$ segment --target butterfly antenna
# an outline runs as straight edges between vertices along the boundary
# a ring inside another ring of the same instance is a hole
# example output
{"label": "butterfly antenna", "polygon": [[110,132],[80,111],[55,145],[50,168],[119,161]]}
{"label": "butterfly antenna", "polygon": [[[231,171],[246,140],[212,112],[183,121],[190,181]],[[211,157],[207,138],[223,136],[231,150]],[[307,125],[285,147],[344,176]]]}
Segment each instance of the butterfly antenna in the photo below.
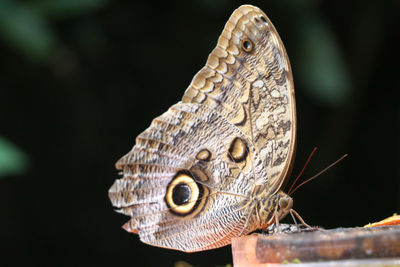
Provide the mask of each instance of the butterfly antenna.
{"label": "butterfly antenna", "polygon": [[294,181],[291,186],[288,192],[288,195],[291,195],[292,192],[291,191],[294,186],[303,173],[306,167],[315,153],[317,149],[317,147],[314,147],[313,151],[310,154],[306,162],[305,163],[305,164],[299,174]]}
{"label": "butterfly antenna", "polygon": [[337,160],[331,164],[315,175],[310,178],[309,178],[297,186],[296,187],[294,190],[287,194],[291,195],[292,194],[299,188],[303,185],[307,183],[316,178],[323,173],[338,163],[348,156],[348,154],[345,154]]}

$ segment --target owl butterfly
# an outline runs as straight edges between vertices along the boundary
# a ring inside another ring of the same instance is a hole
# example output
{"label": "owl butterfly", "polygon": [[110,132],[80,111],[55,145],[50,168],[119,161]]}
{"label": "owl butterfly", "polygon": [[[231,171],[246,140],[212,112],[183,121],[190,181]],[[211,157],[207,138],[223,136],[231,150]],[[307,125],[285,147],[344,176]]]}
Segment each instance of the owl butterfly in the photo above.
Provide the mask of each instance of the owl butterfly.
{"label": "owl butterfly", "polygon": [[296,119],[294,91],[290,64],[283,44],[276,30],[263,11],[254,6],[244,5],[233,12],[219,38],[217,45],[208,57],[206,64],[194,77],[180,102],[170,107],[168,111],[153,120],[150,126],[136,138],[136,143],[132,150],[116,163],[117,169],[122,170],[123,177],[115,182],[109,190],[109,196],[117,211],[132,217],[123,227],[126,231],[138,234],[141,241],[154,246],[191,252],[216,248],[230,244],[233,237],[245,235],[257,229],[263,229],[286,216],[292,206],[292,200],[281,188],[290,172],[294,157],[296,138]]}

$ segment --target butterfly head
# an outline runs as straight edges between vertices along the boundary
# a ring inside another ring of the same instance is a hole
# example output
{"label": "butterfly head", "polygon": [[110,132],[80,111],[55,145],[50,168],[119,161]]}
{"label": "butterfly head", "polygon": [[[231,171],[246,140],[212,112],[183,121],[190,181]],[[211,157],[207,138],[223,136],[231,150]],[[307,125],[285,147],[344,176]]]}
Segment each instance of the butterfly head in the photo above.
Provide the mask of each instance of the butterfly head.
{"label": "butterfly head", "polygon": [[293,199],[288,195],[282,191],[281,191],[276,194],[277,200],[276,213],[279,221],[285,217],[290,211],[292,209],[293,203]]}
{"label": "butterfly head", "polygon": [[259,206],[260,207],[258,211],[259,217],[261,221],[262,228],[265,228],[275,222],[275,217],[277,217],[278,221],[282,220],[290,211],[293,205],[293,199],[288,195],[282,191],[280,191],[275,194],[262,200]]}

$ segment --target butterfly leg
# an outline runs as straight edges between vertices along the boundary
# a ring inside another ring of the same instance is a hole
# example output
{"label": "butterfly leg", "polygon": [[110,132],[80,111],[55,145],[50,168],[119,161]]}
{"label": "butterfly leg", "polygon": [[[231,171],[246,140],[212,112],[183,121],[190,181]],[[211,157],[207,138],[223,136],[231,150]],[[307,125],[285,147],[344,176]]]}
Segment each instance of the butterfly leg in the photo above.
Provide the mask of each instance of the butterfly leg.
{"label": "butterfly leg", "polygon": [[279,219],[277,210],[275,210],[275,234],[280,233],[281,233]]}
{"label": "butterfly leg", "polygon": [[290,213],[296,225],[297,229],[299,229],[297,222],[295,218],[295,216],[300,220],[301,224],[308,228],[309,229],[315,229],[315,227],[312,227],[304,221],[300,215],[293,209],[290,209]]}

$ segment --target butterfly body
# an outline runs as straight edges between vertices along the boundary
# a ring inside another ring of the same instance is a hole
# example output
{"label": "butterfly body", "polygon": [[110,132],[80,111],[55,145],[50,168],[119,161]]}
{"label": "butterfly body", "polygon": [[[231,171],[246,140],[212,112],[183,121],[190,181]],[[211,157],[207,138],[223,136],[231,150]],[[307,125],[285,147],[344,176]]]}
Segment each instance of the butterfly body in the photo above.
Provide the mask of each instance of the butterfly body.
{"label": "butterfly body", "polygon": [[218,41],[217,47],[211,53],[204,68],[196,74],[180,102],[174,105],[165,113],[154,119],[150,127],[138,136],[132,150],[117,162],[116,167],[124,174],[110,189],[109,196],[114,206],[122,213],[131,216],[131,220],[124,225],[125,230],[138,234],[143,242],[157,246],[190,252],[220,247],[229,244],[232,238],[249,233],[257,229],[264,228],[285,216],[292,206],[292,199],[280,190],[292,168],[295,143],[296,122],[294,92],[290,65],[282,43],[275,29],[264,13],[256,7],[247,5],[237,9],[228,21]]}

